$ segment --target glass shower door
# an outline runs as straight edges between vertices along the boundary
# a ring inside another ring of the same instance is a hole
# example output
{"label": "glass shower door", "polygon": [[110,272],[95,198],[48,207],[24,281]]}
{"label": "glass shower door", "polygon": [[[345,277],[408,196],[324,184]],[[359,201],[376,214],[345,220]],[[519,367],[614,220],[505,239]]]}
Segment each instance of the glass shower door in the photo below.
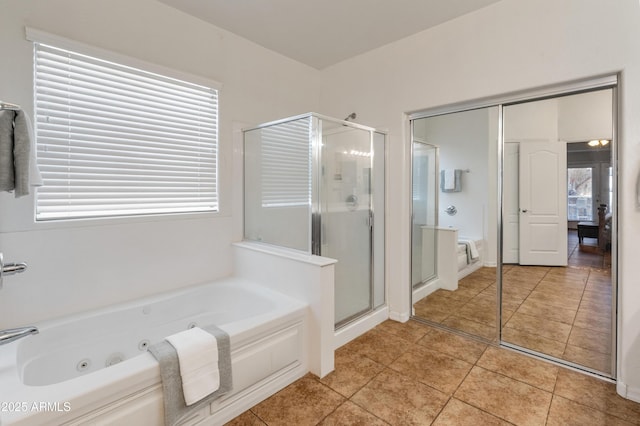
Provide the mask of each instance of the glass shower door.
{"label": "glass shower door", "polygon": [[322,127],[321,170],[320,185],[321,255],[339,260],[335,267],[335,323],[338,327],[372,309],[372,233],[371,198],[372,146],[371,133],[362,129],[352,128],[324,121]]}
{"label": "glass shower door", "polygon": [[414,140],[412,148],[413,152],[412,181],[412,285],[414,289],[428,282],[437,276],[436,260],[437,248],[436,234],[437,218],[437,163],[438,147]]}

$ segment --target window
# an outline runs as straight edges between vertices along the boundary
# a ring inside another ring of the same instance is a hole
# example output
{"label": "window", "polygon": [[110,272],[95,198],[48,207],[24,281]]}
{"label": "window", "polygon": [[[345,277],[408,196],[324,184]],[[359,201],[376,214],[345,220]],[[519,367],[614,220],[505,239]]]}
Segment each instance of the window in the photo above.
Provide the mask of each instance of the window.
{"label": "window", "polygon": [[262,207],[278,207],[309,206],[311,198],[311,145],[310,141],[311,119],[305,118],[261,129],[261,147],[262,167],[261,171],[262,193]]}
{"label": "window", "polygon": [[36,220],[46,220],[212,211],[218,211],[217,169],[218,123],[218,95],[217,90],[35,42],[35,120],[38,163],[45,184],[38,189],[36,199]]}
{"label": "window", "polygon": [[582,168],[568,168],[568,220],[581,221],[593,221],[592,193],[593,181],[593,167],[584,167]]}

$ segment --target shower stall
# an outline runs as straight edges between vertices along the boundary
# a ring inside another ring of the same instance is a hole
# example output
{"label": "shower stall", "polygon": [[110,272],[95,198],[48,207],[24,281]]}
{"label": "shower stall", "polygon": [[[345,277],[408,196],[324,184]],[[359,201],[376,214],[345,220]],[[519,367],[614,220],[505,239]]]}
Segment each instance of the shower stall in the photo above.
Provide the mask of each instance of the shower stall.
{"label": "shower stall", "polygon": [[373,311],[385,303],[384,266],[384,230],[385,134],[365,126],[312,113],[302,115],[272,122],[244,131],[244,239],[258,241],[338,260],[335,269],[335,326],[339,328]]}

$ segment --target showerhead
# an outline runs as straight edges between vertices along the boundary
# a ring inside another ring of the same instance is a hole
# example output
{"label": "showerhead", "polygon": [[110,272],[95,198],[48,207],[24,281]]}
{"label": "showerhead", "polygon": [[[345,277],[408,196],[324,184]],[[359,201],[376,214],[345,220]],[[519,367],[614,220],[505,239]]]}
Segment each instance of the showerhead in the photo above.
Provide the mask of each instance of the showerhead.
{"label": "showerhead", "polygon": [[355,112],[353,112],[347,116],[344,120],[345,121],[349,121],[355,119],[357,116]]}

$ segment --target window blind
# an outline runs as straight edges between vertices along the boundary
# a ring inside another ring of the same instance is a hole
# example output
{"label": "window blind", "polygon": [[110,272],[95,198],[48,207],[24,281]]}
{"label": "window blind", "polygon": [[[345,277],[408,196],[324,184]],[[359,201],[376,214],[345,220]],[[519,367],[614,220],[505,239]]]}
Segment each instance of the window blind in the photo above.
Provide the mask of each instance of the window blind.
{"label": "window blind", "polygon": [[38,164],[45,184],[38,189],[36,199],[36,220],[45,220],[149,214],[218,211],[217,170],[218,128],[218,90],[133,68],[40,43],[35,43],[35,120]]}
{"label": "window blind", "polygon": [[311,118],[306,118],[267,127],[262,130],[261,157],[262,207],[274,207],[309,206],[311,201],[311,141],[310,137],[311,129]]}

